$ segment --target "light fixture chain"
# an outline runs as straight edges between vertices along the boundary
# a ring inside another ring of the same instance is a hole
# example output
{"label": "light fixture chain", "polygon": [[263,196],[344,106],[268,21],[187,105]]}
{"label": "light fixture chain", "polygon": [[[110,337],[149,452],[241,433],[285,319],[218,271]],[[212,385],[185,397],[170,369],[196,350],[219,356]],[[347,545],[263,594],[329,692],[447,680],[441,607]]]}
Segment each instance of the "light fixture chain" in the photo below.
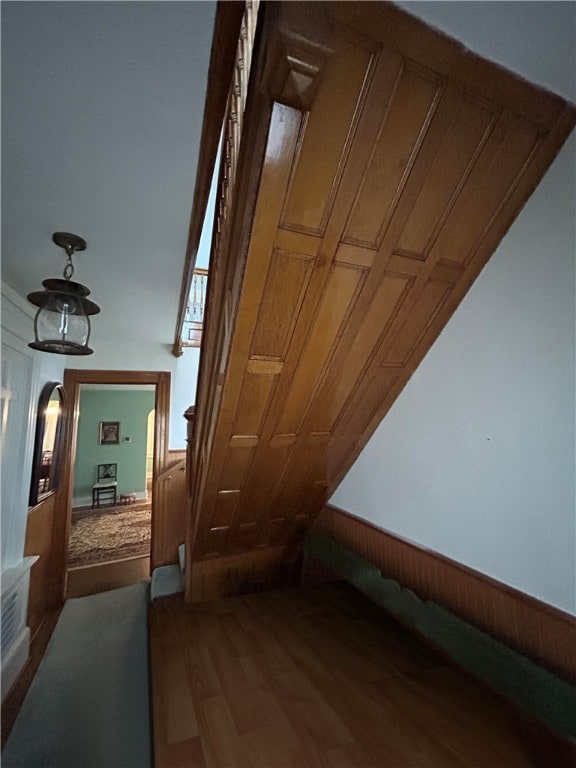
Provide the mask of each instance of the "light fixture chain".
{"label": "light fixture chain", "polygon": [[68,257],[66,266],[65,266],[63,274],[65,279],[68,280],[73,276],[74,272],[74,266],[73,266],[70,253],[68,253]]}

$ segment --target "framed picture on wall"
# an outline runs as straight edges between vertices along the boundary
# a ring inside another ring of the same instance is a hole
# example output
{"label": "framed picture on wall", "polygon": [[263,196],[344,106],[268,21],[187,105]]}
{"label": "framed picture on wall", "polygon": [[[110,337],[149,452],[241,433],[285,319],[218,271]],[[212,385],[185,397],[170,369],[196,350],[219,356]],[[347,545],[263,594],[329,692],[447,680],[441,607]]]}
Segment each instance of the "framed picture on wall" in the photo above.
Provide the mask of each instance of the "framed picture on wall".
{"label": "framed picture on wall", "polygon": [[120,428],[120,422],[114,421],[100,421],[99,436],[99,444],[119,444]]}

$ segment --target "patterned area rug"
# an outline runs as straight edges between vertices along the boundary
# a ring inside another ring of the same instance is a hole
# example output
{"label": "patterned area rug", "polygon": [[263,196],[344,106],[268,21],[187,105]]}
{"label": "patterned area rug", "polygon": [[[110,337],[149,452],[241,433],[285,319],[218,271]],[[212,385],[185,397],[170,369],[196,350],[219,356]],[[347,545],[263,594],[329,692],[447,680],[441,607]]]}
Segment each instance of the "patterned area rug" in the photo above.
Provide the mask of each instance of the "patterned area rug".
{"label": "patterned area rug", "polygon": [[151,519],[151,502],[141,502],[130,505],[108,506],[97,509],[83,508],[73,511],[69,548],[69,567],[84,566],[132,557],[150,555]]}

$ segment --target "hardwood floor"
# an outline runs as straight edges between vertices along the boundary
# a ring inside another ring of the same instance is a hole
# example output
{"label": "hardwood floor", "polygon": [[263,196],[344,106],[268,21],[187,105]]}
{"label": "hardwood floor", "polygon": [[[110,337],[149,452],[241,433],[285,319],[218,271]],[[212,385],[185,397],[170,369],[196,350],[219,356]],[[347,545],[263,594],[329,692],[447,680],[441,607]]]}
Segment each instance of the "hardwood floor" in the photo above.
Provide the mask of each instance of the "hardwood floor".
{"label": "hardwood floor", "polygon": [[303,768],[307,766],[395,768],[451,768],[457,766],[485,768],[514,768],[532,765],[520,739],[512,729],[507,710],[493,697],[440,659],[346,583],[248,595],[193,605],[188,611],[179,599],[152,606],[150,620],[154,729],[156,767]]}

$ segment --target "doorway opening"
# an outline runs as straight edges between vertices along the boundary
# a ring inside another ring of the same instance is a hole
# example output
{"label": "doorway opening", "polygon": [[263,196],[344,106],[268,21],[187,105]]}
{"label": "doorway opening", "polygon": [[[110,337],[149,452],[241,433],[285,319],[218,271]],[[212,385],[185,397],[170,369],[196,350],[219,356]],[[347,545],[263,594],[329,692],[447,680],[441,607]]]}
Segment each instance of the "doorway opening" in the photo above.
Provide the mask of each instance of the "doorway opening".
{"label": "doorway opening", "polygon": [[70,534],[68,546],[69,589],[80,577],[83,584],[92,574],[101,572],[101,566],[122,563],[136,575],[149,573],[150,562],[152,497],[153,491],[152,475],[154,448],[155,385],[81,384]]}
{"label": "doorway opening", "polygon": [[64,386],[73,404],[67,431],[67,443],[70,462],[65,472],[63,493],[59,508],[56,535],[62,548],[62,598],[78,597],[148,580],[154,565],[155,486],[159,470],[164,466],[167,450],[170,375],[162,372],[82,371],[66,370]]}

